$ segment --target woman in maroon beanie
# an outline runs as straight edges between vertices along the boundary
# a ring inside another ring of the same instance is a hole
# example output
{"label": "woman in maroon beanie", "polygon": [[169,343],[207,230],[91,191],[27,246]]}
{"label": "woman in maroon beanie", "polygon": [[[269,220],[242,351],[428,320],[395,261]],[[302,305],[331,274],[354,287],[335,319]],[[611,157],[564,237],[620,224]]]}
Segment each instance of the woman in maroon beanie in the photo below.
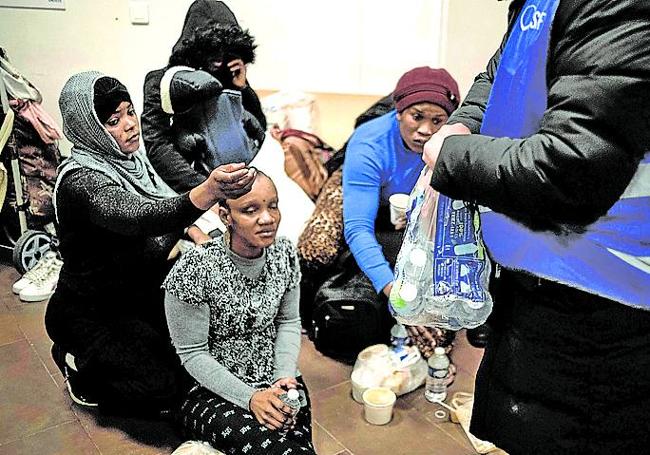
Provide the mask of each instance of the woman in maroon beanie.
{"label": "woman in maroon beanie", "polygon": [[[407,72],[399,79],[392,95],[395,109],[358,127],[348,142],[343,171],[343,211],[345,239],[359,267],[371,282],[378,294],[388,296],[393,285],[393,267],[401,242],[406,220],[401,218],[396,225],[391,224],[389,213],[389,196],[399,193],[410,194],[424,165],[422,158],[424,144],[447,122],[449,115],[459,106],[459,90],[456,82],[446,70],[427,67],[418,67]],[[444,335],[438,332],[434,338],[427,330],[410,329],[413,334],[417,332],[431,341],[436,338],[441,342]]]}

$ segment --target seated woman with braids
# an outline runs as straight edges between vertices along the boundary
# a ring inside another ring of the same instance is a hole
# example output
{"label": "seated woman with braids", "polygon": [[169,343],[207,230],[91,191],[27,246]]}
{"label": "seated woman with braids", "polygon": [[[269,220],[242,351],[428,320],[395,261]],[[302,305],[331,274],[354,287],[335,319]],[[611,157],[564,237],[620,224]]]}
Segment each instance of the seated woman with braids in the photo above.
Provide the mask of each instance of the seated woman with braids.
{"label": "seated woman with braids", "polygon": [[[183,400],[178,420],[183,433],[188,439],[202,440],[227,453],[255,453],[274,454],[297,453],[314,454],[311,438],[311,412],[305,384],[298,375],[297,363],[301,340],[299,307],[300,271],[295,247],[285,238],[276,238],[280,215],[276,188],[272,180],[258,170],[251,191],[240,198],[219,200],[219,216],[228,229],[225,234],[185,253],[174,266],[164,283],[166,315],[172,340],[183,365],[197,383]],[[305,403],[294,420],[289,414],[290,410],[279,398],[286,390],[296,388],[305,393]]]}

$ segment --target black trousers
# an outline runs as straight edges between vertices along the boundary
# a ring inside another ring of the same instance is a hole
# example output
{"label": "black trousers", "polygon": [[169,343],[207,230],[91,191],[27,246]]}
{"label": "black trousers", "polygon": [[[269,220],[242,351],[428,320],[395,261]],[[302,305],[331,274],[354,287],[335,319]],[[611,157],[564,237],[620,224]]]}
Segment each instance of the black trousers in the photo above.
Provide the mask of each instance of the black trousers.
{"label": "black trousers", "polygon": [[73,355],[78,372],[75,376],[75,385],[82,385],[87,394],[98,401],[100,410],[114,414],[156,416],[161,410],[177,408],[189,382],[189,376],[180,365],[180,361],[173,348],[166,328],[153,321],[135,317],[118,317],[106,318],[90,317],[87,312],[79,312],[68,297],[55,294],[48,304],[45,320],[49,336],[60,349]]}
{"label": "black trousers", "polygon": [[178,415],[178,422],[182,435],[187,439],[207,441],[214,447],[230,455],[239,454],[257,454],[274,455],[303,454],[316,454],[312,444],[311,415],[311,404],[302,378],[297,378],[304,388],[308,404],[299,410],[295,427],[285,435],[277,431],[273,431],[259,424],[252,413],[224,399],[201,386],[197,386],[189,392]]}
{"label": "black trousers", "polygon": [[475,436],[492,442],[512,455],[561,454],[619,454],[646,453],[650,440],[650,311],[636,309],[559,284],[530,277],[522,273],[502,269],[500,278],[493,280],[494,309],[489,321],[494,333],[487,345],[477,374],[471,430]]}

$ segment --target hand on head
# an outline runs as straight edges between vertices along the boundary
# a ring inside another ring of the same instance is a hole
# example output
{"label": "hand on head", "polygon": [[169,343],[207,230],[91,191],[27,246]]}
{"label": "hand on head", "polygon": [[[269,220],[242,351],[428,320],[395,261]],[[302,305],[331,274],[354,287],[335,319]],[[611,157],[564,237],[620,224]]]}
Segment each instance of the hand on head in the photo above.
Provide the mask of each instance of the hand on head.
{"label": "hand on head", "polygon": [[212,171],[207,180],[214,185],[213,189],[216,193],[218,199],[235,199],[249,192],[255,179],[256,173],[256,168],[248,168],[242,163],[221,165]]}
{"label": "hand on head", "polygon": [[255,168],[247,168],[244,163],[234,163],[230,164],[222,165],[213,170],[204,182],[191,190],[189,195],[192,202],[196,207],[201,209],[206,210],[213,206],[217,201],[225,199],[235,199],[249,192],[255,180],[256,172]]}

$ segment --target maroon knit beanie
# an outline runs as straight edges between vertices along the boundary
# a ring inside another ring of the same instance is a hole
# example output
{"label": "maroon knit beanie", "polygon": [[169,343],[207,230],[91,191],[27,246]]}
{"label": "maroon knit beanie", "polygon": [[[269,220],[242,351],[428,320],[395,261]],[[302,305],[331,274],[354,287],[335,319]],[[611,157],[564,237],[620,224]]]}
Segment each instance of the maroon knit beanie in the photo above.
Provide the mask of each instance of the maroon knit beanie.
{"label": "maroon knit beanie", "polygon": [[397,111],[400,112],[412,105],[423,102],[427,102],[435,104],[441,107],[446,111],[449,116],[459,105],[459,91],[457,83],[449,73],[444,69],[435,69],[428,67],[419,67],[406,72],[399,80],[393,93],[393,98]]}

